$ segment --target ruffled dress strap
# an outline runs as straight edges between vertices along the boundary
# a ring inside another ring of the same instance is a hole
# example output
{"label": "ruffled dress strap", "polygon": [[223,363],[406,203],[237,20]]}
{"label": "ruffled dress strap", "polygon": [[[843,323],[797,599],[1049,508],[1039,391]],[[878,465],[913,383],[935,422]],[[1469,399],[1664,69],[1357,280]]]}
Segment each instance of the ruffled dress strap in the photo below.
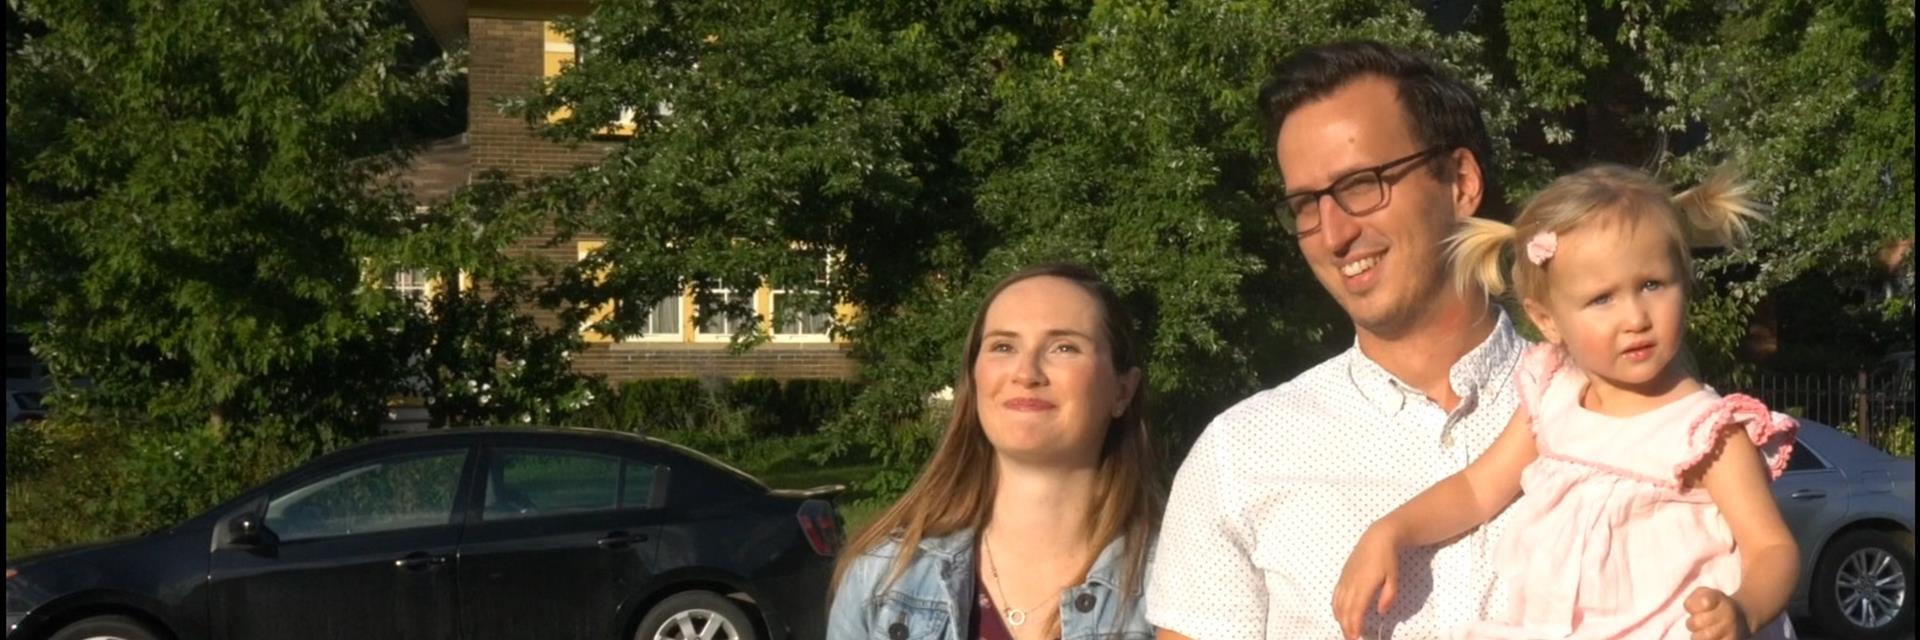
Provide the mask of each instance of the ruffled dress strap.
{"label": "ruffled dress strap", "polygon": [[1559,346],[1549,343],[1540,343],[1527,348],[1515,372],[1515,387],[1519,394],[1522,409],[1527,412],[1530,428],[1537,435],[1541,417],[1545,409],[1542,400],[1557,374],[1563,369],[1565,355]]}
{"label": "ruffled dress strap", "polygon": [[1724,433],[1736,427],[1740,428],[1764,457],[1770,480],[1777,479],[1785,470],[1793,450],[1798,422],[1786,414],[1771,411],[1760,400],[1744,394],[1731,394],[1720,398],[1693,420],[1686,433],[1686,456],[1673,469],[1675,479],[1682,478],[1705,460],[1715,449]]}

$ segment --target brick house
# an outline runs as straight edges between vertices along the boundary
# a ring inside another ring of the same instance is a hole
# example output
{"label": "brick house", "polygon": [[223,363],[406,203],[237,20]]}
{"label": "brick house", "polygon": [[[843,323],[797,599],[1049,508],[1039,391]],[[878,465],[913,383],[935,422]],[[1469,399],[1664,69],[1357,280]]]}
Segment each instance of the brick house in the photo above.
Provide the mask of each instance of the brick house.
{"label": "brick house", "polygon": [[[525,91],[543,76],[554,74],[575,55],[573,46],[549,26],[554,16],[586,14],[591,4],[567,0],[409,0],[420,19],[442,47],[465,45],[469,52],[467,133],[433,144],[415,159],[406,176],[421,201],[443,198],[476,173],[498,169],[513,177],[533,177],[566,171],[598,161],[618,140],[586,142],[572,148],[542,139],[521,119],[498,112],[495,103]],[[641,335],[613,337],[584,330],[588,348],[574,357],[575,370],[616,382],[643,378],[684,377],[848,378],[858,366],[847,354],[847,343],[827,335],[832,319],[823,313],[767,328],[772,340],[741,354],[729,354],[727,344],[734,327],[726,318],[698,319],[691,295],[658,300]],[[576,261],[605,244],[603,240],[584,234],[565,244],[554,244],[551,237],[524,237],[516,249],[555,261]],[[750,296],[763,323],[788,292],[777,283],[764,283],[755,290],[726,292],[722,295]],[[432,286],[425,278],[404,278],[395,286],[425,290]],[[844,318],[855,310],[843,304],[834,314]]]}

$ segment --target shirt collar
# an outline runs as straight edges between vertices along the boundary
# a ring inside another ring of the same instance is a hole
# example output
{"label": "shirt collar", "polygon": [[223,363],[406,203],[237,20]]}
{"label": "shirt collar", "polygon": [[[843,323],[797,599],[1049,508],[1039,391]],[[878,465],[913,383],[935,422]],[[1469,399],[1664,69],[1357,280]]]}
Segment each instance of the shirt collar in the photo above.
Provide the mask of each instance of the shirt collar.
{"label": "shirt collar", "polygon": [[[1493,309],[1497,315],[1496,326],[1486,339],[1454,363],[1449,369],[1449,386],[1461,398],[1463,407],[1477,400],[1482,390],[1496,388],[1510,380],[1516,359],[1525,346],[1525,341],[1517,334],[1507,313],[1497,306]],[[1408,397],[1424,397],[1422,391],[1400,380],[1364,354],[1359,348],[1357,340],[1348,351],[1349,375],[1354,385],[1369,402],[1391,414],[1403,408]]]}

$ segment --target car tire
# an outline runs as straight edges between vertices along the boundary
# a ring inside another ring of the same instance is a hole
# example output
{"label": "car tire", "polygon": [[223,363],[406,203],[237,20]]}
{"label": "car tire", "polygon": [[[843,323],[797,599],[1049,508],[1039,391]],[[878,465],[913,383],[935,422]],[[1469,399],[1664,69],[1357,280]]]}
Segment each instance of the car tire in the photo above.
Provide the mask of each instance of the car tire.
{"label": "car tire", "polygon": [[713,640],[759,640],[753,619],[739,603],[722,595],[707,591],[688,591],[671,596],[654,606],[643,618],[634,635],[634,640],[686,640],[709,637]]}
{"label": "car tire", "polygon": [[[1809,594],[1811,612],[1818,627],[1827,634],[1837,637],[1865,640],[1908,638],[1914,629],[1915,606],[1911,596],[1915,559],[1912,535],[1869,529],[1849,532],[1831,541],[1816,563]],[[1898,590],[1874,592],[1866,587],[1875,582],[1889,586],[1900,585]]]}
{"label": "car tire", "polygon": [[85,618],[62,628],[51,636],[48,640],[160,640],[163,636],[145,624],[133,618],[117,615],[104,615]]}

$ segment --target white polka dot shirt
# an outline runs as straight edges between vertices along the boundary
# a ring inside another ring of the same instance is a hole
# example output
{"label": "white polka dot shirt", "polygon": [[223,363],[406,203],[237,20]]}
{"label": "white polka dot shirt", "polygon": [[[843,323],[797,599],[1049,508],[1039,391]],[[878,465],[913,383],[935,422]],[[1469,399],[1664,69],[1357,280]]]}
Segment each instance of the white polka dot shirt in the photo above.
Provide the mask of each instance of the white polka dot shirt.
{"label": "white polka dot shirt", "polygon": [[[1462,469],[1499,436],[1518,405],[1512,374],[1526,345],[1503,312],[1492,335],[1449,369],[1450,386],[1463,399],[1452,414],[1394,377],[1353,347],[1286,383],[1246,399],[1213,420],[1179,469],[1148,582],[1148,620],[1155,625],[1200,640],[1336,638],[1340,633],[1331,609],[1332,593],[1353,544],[1371,523],[1438,481]],[[1445,638],[1460,624],[1485,617],[1495,584],[1489,560],[1505,516],[1448,544],[1402,553],[1398,602],[1384,615],[1369,614],[1366,638]]]}

